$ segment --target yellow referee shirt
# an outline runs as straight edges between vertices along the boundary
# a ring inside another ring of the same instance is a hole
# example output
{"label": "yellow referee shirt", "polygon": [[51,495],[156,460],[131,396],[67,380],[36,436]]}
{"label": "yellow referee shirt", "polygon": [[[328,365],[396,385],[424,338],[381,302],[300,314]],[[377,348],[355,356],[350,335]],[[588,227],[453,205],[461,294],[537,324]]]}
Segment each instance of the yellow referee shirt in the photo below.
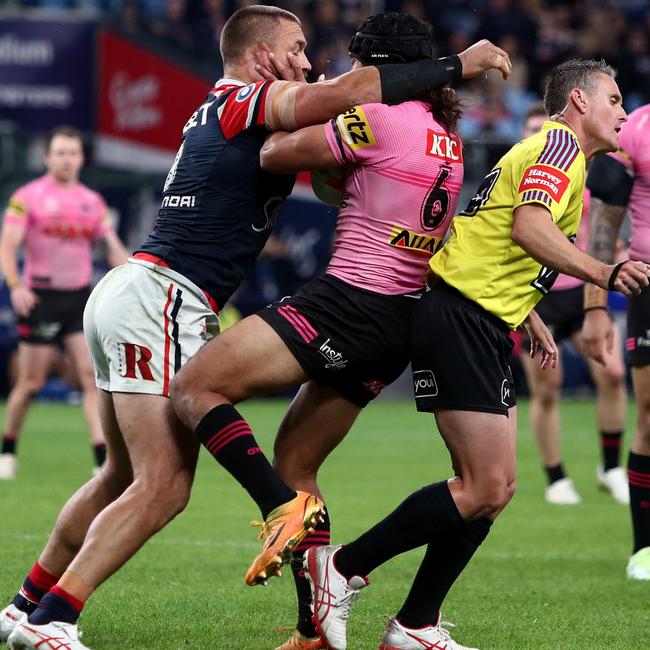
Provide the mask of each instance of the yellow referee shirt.
{"label": "yellow referee shirt", "polygon": [[519,143],[506,153],[487,176],[465,210],[453,219],[450,239],[429,262],[433,273],[515,329],[521,324],[541,297],[547,293],[559,273],[538,263],[511,239],[514,209],[528,203],[538,203],[547,207],[553,220],[566,236],[573,240],[578,230],[582,209],[582,201],[585,184],[585,159],[573,130],[558,122],[547,121],[540,132]]}

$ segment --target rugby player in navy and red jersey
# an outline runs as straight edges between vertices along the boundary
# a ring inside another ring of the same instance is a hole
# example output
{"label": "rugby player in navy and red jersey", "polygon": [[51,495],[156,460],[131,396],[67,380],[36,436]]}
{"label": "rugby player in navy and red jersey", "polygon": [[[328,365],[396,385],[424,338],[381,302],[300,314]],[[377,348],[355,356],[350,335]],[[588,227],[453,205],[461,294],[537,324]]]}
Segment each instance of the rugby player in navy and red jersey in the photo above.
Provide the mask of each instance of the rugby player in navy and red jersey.
{"label": "rugby player in navy and red jersey", "polygon": [[[199,444],[175,419],[167,398],[174,373],[218,331],[218,313],[253,264],[273,228],[281,202],[291,191],[293,178],[274,177],[260,169],[259,153],[267,132],[324,122],[361,102],[397,103],[464,76],[472,76],[491,66],[510,71],[508,55],[484,40],[458,56],[382,68],[368,67],[321,84],[305,85],[304,76],[311,67],[305,55],[305,38],[297,16],[275,7],[251,6],[237,11],[224,26],[220,43],[225,74],[185,125],[182,143],[164,186],[162,205],[152,234],[128,263],[112,271],[93,291],[85,313],[84,328],[93,357],[101,419],[108,446],[107,464],[99,476],[82,487],[63,508],[53,532],[15,599],[0,615],[0,630],[13,648],[58,647],[81,650],[76,620],[90,594],[127,561],[146,541],[184,508],[190,493]],[[268,556],[281,555],[301,540],[322,514],[322,504],[315,497],[289,489],[278,477],[259,448],[248,425],[231,405],[212,410],[204,420],[200,439],[216,459],[243,484],[259,506],[266,521]],[[267,80],[270,68],[285,80]]]}

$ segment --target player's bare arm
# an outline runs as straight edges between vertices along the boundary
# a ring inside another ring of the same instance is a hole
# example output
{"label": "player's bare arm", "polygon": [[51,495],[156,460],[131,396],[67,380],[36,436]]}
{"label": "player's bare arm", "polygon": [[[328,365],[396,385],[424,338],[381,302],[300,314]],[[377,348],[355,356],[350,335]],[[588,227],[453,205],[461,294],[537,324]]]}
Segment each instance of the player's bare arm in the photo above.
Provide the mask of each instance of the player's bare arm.
{"label": "player's bare arm", "polygon": [[572,244],[552,220],[550,212],[543,206],[536,204],[526,204],[515,209],[511,238],[537,261],[555,270],[597,285],[603,289],[619,290],[626,295],[639,294],[648,284],[648,267],[645,263],[631,260],[618,265],[608,265],[581,251]]}
{"label": "player's bare arm", "polygon": [[108,264],[113,268],[127,262],[129,255],[121,240],[114,231],[109,231],[102,239],[100,243],[103,248],[103,254]]}
{"label": "player's bare arm", "polygon": [[25,229],[5,222],[0,239],[0,267],[6,283],[10,291],[10,297],[13,308],[19,316],[27,316],[33,308],[38,300],[37,296],[22,282],[17,263],[18,252],[25,238]]}
{"label": "player's bare arm", "polygon": [[483,39],[460,54],[440,59],[378,67],[372,66],[360,68],[344,74],[332,80],[309,84],[281,81],[270,87],[266,102],[266,122],[270,130],[295,130],[304,126],[322,123],[359,104],[380,102],[394,104],[418,97],[429,90],[441,87],[461,78],[471,78],[489,69],[498,69],[506,79],[509,75],[512,67],[508,53]]}
{"label": "player's bare arm", "polygon": [[330,149],[322,124],[304,128],[292,133],[284,132],[277,132],[268,136],[260,152],[261,167],[267,171],[278,174],[287,174],[294,173],[307,169],[329,169],[340,165]]}

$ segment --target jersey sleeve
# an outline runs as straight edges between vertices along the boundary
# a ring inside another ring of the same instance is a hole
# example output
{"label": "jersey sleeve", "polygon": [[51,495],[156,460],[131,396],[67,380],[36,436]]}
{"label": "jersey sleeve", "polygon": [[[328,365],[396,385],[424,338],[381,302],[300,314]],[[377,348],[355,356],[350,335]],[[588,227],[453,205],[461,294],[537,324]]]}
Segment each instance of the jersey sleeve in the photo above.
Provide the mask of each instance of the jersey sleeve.
{"label": "jersey sleeve", "polygon": [[554,223],[564,214],[572,198],[578,195],[581,203],[584,186],[584,170],[580,164],[574,164],[580,153],[580,149],[573,135],[562,129],[549,130],[541,151],[527,150],[527,154],[513,170],[513,181],[516,183],[513,210],[522,205],[529,204],[541,204],[550,210]]}
{"label": "jersey sleeve", "polygon": [[4,223],[10,224],[25,229],[27,226],[29,214],[29,209],[28,194],[25,188],[20,188],[10,197],[7,208],[4,215]]}
{"label": "jersey sleeve", "polygon": [[[379,104],[368,104],[353,107],[325,125],[325,134],[331,150],[338,163],[342,165],[362,165],[369,166],[384,162],[396,153],[389,137],[392,122],[390,112],[390,107]],[[395,129],[391,130],[395,135]]]}
{"label": "jersey sleeve", "polygon": [[229,140],[241,132],[252,127],[265,125],[265,118],[266,98],[270,87],[273,81],[269,80],[263,80],[234,90],[228,93],[218,109],[218,114],[221,128],[225,138]]}

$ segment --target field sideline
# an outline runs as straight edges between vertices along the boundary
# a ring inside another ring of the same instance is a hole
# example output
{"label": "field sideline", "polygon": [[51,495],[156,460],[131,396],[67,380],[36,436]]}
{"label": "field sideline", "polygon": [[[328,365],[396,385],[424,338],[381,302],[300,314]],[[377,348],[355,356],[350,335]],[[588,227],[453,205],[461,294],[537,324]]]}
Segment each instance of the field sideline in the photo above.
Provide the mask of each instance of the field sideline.
{"label": "field sideline", "polygon": [[[520,405],[518,493],[447,600],[442,619],[456,623],[454,636],[459,642],[486,650],[590,650],[595,649],[638,650],[650,647],[650,585],[626,581],[624,569],[632,545],[628,509],[596,489],[595,470],[598,459],[592,402],[569,401],[562,404],[565,462],[584,500],[579,507],[548,506],[543,499],[544,480],[527,419],[527,403]],[[189,508],[141,550],[139,554],[93,596],[82,616],[83,641],[95,650],[136,649],[271,650],[285,638],[276,628],[295,624],[291,575],[272,580],[268,588],[246,588],[242,577],[259,544],[247,522],[260,516],[244,492],[207,454],[202,454]],[[327,497],[333,523],[333,542],[348,541],[386,514],[412,490],[450,475],[448,455],[434,430],[431,417],[415,413],[411,402],[383,401],[367,409],[346,441],[336,450],[321,473],[321,485]],[[20,450],[19,478],[14,482],[0,482],[0,600],[3,606],[11,598],[43,545],[56,513],[75,487],[90,475],[91,457],[80,408],[40,403],[30,413]],[[401,557],[371,574],[372,583],[352,611],[348,647],[352,650],[376,649],[388,616],[397,612],[423,551],[416,551]],[[270,454],[274,430],[286,406],[285,400],[248,402],[240,407],[266,451]],[[635,423],[630,406],[626,438],[628,443]]]}

